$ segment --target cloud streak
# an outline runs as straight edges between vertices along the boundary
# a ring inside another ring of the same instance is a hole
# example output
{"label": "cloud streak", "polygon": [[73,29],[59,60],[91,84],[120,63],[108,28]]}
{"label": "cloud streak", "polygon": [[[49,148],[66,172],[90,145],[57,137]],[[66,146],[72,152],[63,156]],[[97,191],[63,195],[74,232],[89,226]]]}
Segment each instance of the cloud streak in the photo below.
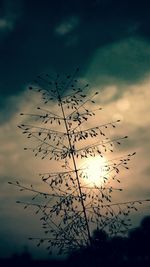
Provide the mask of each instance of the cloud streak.
{"label": "cloud streak", "polygon": [[78,27],[79,23],[79,18],[77,17],[70,17],[70,18],[65,20],[65,21],[60,23],[55,29],[56,34],[60,35],[61,36],[67,35],[68,34],[75,30]]}
{"label": "cloud streak", "polygon": [[19,19],[21,15],[22,11],[22,1],[15,1],[15,2],[11,0],[5,0],[7,1],[3,1],[3,15],[4,16],[0,17],[0,29],[1,35],[2,33],[5,37],[5,33],[6,34],[14,30],[17,22]]}

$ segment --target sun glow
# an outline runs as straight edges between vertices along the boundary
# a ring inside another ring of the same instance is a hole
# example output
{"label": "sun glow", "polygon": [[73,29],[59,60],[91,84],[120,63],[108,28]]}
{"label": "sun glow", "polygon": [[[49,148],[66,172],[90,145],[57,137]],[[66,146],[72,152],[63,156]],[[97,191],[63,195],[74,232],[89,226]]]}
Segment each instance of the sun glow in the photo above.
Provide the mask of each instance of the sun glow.
{"label": "sun glow", "polygon": [[107,162],[105,158],[101,158],[100,156],[97,156],[93,158],[89,158],[85,160],[84,161],[81,166],[82,171],[83,183],[86,184],[87,184],[92,187],[93,186],[100,186],[107,180],[108,176],[108,171]]}

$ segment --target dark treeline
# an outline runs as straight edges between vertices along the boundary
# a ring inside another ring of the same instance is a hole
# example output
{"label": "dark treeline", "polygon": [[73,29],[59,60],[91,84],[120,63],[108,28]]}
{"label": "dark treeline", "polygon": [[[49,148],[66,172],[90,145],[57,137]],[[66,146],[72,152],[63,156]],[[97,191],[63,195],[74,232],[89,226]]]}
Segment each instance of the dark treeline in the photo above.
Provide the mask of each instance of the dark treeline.
{"label": "dark treeline", "polygon": [[78,251],[70,256],[69,262],[69,266],[73,266],[74,267],[79,265],[83,267],[91,266],[95,267],[100,266],[105,267],[109,266],[124,267],[131,267],[129,266],[143,267],[150,266],[150,216],[143,218],[140,226],[138,228],[132,229],[129,233],[127,237],[116,236],[110,239],[107,234],[100,230],[95,231],[93,235],[93,248],[88,248]]}
{"label": "dark treeline", "polygon": [[12,266],[21,267],[19,266],[45,267],[49,266],[60,267],[77,267],[79,266],[86,267],[90,266],[95,267],[99,266],[104,267],[110,266],[123,267],[128,267],[132,266],[141,267],[150,267],[150,216],[143,219],[139,227],[132,229],[129,233],[127,237],[117,236],[110,238],[104,231],[100,230],[95,231],[92,238],[93,244],[92,248],[90,247],[85,248],[78,250],[70,255],[66,261],[48,260],[32,260],[32,259],[29,253],[24,253],[20,256],[14,256],[9,259],[0,259],[0,267]]}

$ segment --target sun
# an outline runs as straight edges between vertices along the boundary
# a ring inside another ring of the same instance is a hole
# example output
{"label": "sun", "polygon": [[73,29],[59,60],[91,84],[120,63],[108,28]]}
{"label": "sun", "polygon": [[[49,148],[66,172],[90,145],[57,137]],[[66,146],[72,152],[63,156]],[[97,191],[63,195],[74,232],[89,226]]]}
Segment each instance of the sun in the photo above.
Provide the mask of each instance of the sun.
{"label": "sun", "polygon": [[104,157],[102,158],[99,156],[97,156],[93,158],[88,158],[84,160],[80,166],[81,170],[82,168],[82,173],[83,183],[88,185],[92,187],[93,186],[101,186],[108,177],[108,172],[107,161]]}

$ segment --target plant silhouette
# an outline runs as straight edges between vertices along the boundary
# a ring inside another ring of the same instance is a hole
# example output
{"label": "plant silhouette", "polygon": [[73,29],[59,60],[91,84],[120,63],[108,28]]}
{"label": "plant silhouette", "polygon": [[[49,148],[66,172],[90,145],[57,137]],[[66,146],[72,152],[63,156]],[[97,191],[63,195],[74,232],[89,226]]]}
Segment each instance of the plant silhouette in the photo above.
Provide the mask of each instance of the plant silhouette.
{"label": "plant silhouette", "polygon": [[[31,149],[35,156],[39,156],[42,159],[48,159],[60,165],[57,169],[57,171],[39,174],[42,180],[46,185],[49,191],[39,191],[33,185],[29,186],[25,186],[18,182],[9,182],[23,191],[28,191],[33,193],[32,201],[26,203],[19,201],[25,208],[33,206],[37,208],[35,213],[40,213],[40,219],[45,233],[43,237],[31,238],[37,240],[37,247],[43,243],[47,243],[47,248],[50,254],[55,247],[60,253],[82,247],[93,246],[92,233],[94,229],[100,229],[111,235],[127,232],[130,222],[129,214],[133,210],[137,210],[136,205],[149,200],[139,200],[117,203],[112,203],[112,193],[115,191],[122,191],[119,185],[120,181],[118,177],[121,169],[129,169],[128,164],[135,152],[130,154],[104,161],[104,157],[107,152],[113,153],[116,148],[128,137],[126,136],[115,138],[111,138],[110,133],[111,128],[115,129],[120,120],[99,125],[88,127],[89,122],[97,113],[101,111],[101,107],[92,108],[92,105],[96,105],[95,100],[98,92],[92,93],[89,97],[89,93],[88,85],[76,79],[78,71],[78,68],[74,74],[64,77],[58,75],[53,79],[48,75],[38,76],[34,86],[30,86],[29,89],[42,95],[42,103],[37,109],[34,114],[28,114],[20,113],[28,117],[31,123],[25,123],[18,126],[28,138],[32,140],[32,147],[25,148],[25,150]],[[100,162],[101,173],[99,175],[99,184],[93,181],[89,180],[88,166],[86,164],[82,165],[81,162],[92,158],[98,158]],[[56,108],[53,110],[53,104]]]}

